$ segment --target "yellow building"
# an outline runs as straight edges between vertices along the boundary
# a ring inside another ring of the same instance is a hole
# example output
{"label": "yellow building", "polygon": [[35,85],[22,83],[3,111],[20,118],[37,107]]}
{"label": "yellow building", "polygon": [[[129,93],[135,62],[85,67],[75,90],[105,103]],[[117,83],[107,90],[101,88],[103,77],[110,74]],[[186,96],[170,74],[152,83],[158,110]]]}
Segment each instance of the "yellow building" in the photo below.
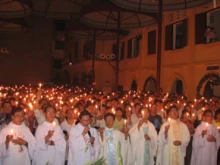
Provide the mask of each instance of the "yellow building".
{"label": "yellow building", "polygon": [[[162,49],[161,70],[161,87],[164,92],[175,92],[184,94],[190,99],[203,94],[209,96],[212,94],[220,96],[220,53],[220,8],[213,8],[213,3],[188,10],[169,12],[163,13]],[[148,27],[136,29],[129,29],[129,34],[120,39],[121,51],[119,69],[120,67],[119,80],[119,84],[124,90],[128,90],[137,88],[137,90],[155,91],[157,57],[156,53],[157,39],[157,24]],[[87,79],[92,67],[92,58],[85,60],[85,44],[89,42],[85,40],[77,40],[73,37],[69,37],[67,45],[67,56],[71,56],[73,65],[66,65],[63,69],[69,72],[70,78],[70,82],[73,84],[77,82],[80,84],[86,83]],[[95,60],[95,81],[97,89],[101,89],[107,79],[114,88],[115,72],[112,65],[116,65],[114,61],[100,60]],[[106,41],[96,41],[96,47],[95,51],[97,55],[110,55],[114,53],[113,46],[116,42],[115,40]],[[210,32],[207,31],[207,26],[210,26]]]}

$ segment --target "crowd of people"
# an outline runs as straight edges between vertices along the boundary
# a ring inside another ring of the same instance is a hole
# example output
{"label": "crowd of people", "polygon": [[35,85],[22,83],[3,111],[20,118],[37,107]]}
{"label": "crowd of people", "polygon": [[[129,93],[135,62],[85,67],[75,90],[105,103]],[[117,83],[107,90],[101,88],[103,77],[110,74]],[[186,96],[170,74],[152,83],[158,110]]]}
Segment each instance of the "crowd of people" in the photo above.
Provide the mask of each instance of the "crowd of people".
{"label": "crowd of people", "polygon": [[186,96],[170,93],[162,93],[158,95],[151,92],[143,92],[129,91],[123,92],[99,91],[94,88],[84,88],[64,86],[44,86],[40,84],[37,86],[28,85],[12,86],[0,86],[0,165],[90,165],[94,164],[123,165],[219,165],[220,159],[219,151],[220,145],[220,98],[214,96],[209,99],[202,97],[189,101]]}

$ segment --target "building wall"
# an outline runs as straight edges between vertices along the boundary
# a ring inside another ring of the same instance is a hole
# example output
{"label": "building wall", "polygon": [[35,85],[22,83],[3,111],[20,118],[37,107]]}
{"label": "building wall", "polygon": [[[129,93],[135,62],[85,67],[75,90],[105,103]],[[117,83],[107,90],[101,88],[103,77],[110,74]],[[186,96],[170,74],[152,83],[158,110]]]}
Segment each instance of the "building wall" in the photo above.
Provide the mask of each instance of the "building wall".
{"label": "building wall", "polygon": [[23,84],[32,83],[36,83],[40,81],[50,81],[51,77],[52,63],[52,36],[53,32],[52,30],[53,24],[52,20],[43,18],[37,18],[33,17],[30,19],[29,26],[30,26],[28,31],[24,33],[16,34],[0,34],[0,45],[6,47],[10,52],[10,54],[0,54],[0,83]]}
{"label": "building wall", "polygon": [[[164,13],[162,36],[162,48],[161,71],[161,87],[163,90],[163,92],[171,92],[173,84],[176,79],[182,80],[185,94],[190,99],[196,96],[196,90],[197,86],[200,81],[206,74],[213,73],[220,75],[220,70],[212,71],[206,71],[207,66],[220,66],[220,58],[219,54],[220,42],[211,43],[207,44],[195,44],[195,15],[199,13],[211,10],[213,7],[212,2],[208,5],[202,6],[194,9],[190,9],[186,11],[180,11],[170,12]],[[124,90],[129,90],[131,86],[132,81],[136,80],[138,87],[138,91],[143,90],[145,81],[150,76],[156,79],[156,70],[157,58],[156,54],[152,55],[147,55],[148,32],[157,29],[157,25],[153,25],[153,26],[131,30],[128,36],[121,38],[121,42],[125,41],[125,59],[120,62],[119,84],[123,86]],[[170,24],[175,23],[184,19],[187,18],[187,46],[181,49],[175,50],[171,50],[165,51],[165,27]],[[139,48],[139,56],[135,58],[130,59],[126,59],[128,46],[127,41],[135,36],[141,33],[142,37]],[[109,74],[102,74],[96,71],[96,79],[97,84],[102,84],[106,80],[112,75],[112,82],[114,82],[114,70],[111,71],[106,68],[106,63],[99,63],[104,73],[111,73]],[[104,48],[105,53],[111,53],[112,45],[116,41],[102,41],[104,42],[97,41],[96,49],[98,51]],[[84,62],[76,64],[76,66],[72,66],[73,70],[76,70],[75,67],[82,68],[82,67],[87,68],[87,67]],[[220,92],[216,91],[218,92],[220,96]]]}

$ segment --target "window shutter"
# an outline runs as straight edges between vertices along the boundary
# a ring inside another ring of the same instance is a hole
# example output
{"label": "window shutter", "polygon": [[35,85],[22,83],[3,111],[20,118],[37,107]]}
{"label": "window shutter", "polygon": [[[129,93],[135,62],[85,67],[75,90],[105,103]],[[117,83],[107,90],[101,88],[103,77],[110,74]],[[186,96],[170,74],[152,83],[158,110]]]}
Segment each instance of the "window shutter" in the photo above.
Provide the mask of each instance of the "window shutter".
{"label": "window shutter", "polygon": [[184,20],[183,21],[183,31],[182,42],[182,46],[185,47],[187,46],[188,40],[188,31],[187,33],[188,29],[187,19],[186,19]]}
{"label": "window shutter", "polygon": [[206,13],[200,13],[202,14],[197,14],[195,17],[195,43],[198,44],[202,44],[206,43],[206,36],[205,38],[204,34],[206,30]]}
{"label": "window shutter", "polygon": [[131,39],[129,40],[128,41],[128,54],[127,58],[131,58],[132,52],[132,39]]}
{"label": "window shutter", "polygon": [[172,50],[173,48],[173,24],[166,26],[165,42],[165,50]]}
{"label": "window shutter", "polygon": [[157,53],[156,52],[156,30],[153,31],[149,32],[148,33],[148,55],[153,54]]}
{"label": "window shutter", "polygon": [[117,49],[116,51],[117,47],[116,49],[116,44],[113,44],[112,47],[112,53],[116,55]]}
{"label": "window shutter", "polygon": [[123,60],[124,58],[124,42],[122,42],[121,45],[121,59],[119,60]]}

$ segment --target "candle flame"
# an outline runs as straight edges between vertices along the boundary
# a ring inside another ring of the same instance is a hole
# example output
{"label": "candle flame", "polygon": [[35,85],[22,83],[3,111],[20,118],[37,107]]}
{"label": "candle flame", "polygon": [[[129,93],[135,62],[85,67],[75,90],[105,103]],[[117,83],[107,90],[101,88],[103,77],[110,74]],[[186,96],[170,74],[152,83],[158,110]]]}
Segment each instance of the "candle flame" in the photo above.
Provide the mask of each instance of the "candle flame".
{"label": "candle flame", "polygon": [[10,131],[11,136],[12,135],[14,134],[14,130],[12,128]]}

